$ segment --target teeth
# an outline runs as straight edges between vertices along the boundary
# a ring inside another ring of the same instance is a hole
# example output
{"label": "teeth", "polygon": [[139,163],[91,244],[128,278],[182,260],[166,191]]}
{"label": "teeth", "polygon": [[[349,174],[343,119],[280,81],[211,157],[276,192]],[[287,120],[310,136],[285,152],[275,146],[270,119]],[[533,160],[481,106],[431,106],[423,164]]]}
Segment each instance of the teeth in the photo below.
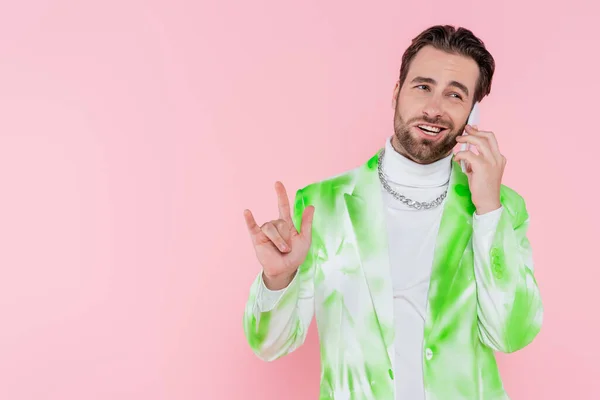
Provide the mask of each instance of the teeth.
{"label": "teeth", "polygon": [[442,130],[439,128],[427,125],[419,125],[418,127],[427,132],[424,132],[428,134],[430,133],[434,133],[436,134],[440,132]]}

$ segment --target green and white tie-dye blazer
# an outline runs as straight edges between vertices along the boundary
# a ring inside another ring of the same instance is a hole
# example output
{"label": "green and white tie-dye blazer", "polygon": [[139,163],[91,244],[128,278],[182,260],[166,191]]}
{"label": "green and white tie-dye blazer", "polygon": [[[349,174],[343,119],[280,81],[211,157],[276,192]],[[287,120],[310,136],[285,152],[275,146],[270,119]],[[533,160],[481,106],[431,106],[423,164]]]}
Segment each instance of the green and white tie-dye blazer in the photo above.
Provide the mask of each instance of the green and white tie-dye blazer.
{"label": "green and white tie-dye blazer", "polygon": [[[377,175],[377,154],[362,166],[335,177],[311,184],[296,193],[294,205],[294,224],[299,230],[302,212],[307,205],[315,205],[312,235],[312,244],[307,257],[290,284],[271,308],[263,309],[261,305],[263,287],[260,272],[252,284],[243,319],[245,334],[252,350],[263,360],[272,361],[297,349],[304,341],[313,316],[317,321],[321,358],[320,400],[395,400],[395,379],[403,379],[394,373],[394,342],[393,297],[381,189]],[[529,218],[523,198],[504,184],[501,189],[502,212],[488,255],[474,254],[472,243],[472,225],[475,208],[471,200],[467,177],[456,162],[452,160],[452,172],[435,249],[422,347],[425,391],[428,400],[507,400],[508,396],[504,389],[494,356],[495,351],[510,353],[523,348],[535,338],[541,327],[543,311],[540,295],[533,271],[532,251],[527,236]],[[488,266],[481,272],[474,271],[474,260],[477,256],[479,264]]]}

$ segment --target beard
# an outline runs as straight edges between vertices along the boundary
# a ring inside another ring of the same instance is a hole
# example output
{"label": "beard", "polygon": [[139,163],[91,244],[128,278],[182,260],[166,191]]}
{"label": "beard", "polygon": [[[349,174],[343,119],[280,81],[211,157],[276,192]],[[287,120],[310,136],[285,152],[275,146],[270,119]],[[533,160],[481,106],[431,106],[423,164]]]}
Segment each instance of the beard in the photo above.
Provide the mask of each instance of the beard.
{"label": "beard", "polygon": [[[429,164],[439,160],[447,156],[457,144],[456,139],[464,130],[466,123],[455,130],[454,124],[450,121],[443,120],[439,118],[432,119],[425,116],[418,118],[414,118],[405,122],[396,109],[394,120],[394,134],[397,141],[401,148],[396,150],[410,159],[420,164]],[[443,126],[447,128],[443,138],[432,140],[420,137],[416,137],[411,133],[410,128],[417,122],[423,122]]]}

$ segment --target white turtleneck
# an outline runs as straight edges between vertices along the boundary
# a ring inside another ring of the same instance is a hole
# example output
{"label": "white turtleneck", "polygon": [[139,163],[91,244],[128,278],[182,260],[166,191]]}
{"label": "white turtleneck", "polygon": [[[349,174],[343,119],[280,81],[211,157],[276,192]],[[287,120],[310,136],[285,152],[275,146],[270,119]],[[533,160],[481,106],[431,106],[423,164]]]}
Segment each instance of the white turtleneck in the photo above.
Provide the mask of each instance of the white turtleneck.
{"label": "white turtleneck", "polygon": [[[436,239],[445,200],[440,206],[430,209],[416,210],[400,202],[382,188],[389,242],[389,249],[394,300],[394,312],[396,332],[395,339],[395,371],[397,390],[397,399],[406,399],[415,400],[424,399],[423,378],[423,351],[422,347],[424,323],[426,314],[428,289]],[[451,171],[451,162],[452,154],[431,164],[423,165],[413,162],[395,151],[389,138],[386,143],[383,170],[390,186],[397,192],[413,200],[430,202],[447,190]]]}
{"label": "white turtleneck", "polygon": [[[394,301],[395,331],[395,371],[397,390],[396,400],[424,400],[423,371],[423,359],[435,356],[426,352],[422,347],[424,324],[426,315],[427,299],[436,239],[445,201],[436,208],[419,210],[408,207],[396,199],[382,187],[383,208],[385,208]],[[415,163],[394,150],[390,136],[386,141],[383,169],[390,186],[397,192],[416,201],[431,201],[436,198],[448,188],[452,165],[452,154],[431,164],[424,165]],[[475,249],[475,269],[487,268],[488,261],[484,256],[489,253],[494,232],[502,212],[501,208],[482,215],[473,214],[473,245]],[[268,289],[262,282],[257,301],[262,312],[271,310],[286,289],[274,291]]]}

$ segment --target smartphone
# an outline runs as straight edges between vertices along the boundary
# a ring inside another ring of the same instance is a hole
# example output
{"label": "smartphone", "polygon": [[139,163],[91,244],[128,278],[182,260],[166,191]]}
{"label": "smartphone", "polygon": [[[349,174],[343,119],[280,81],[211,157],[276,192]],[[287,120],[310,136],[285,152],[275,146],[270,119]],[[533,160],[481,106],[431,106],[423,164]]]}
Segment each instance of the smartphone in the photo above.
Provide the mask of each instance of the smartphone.
{"label": "smartphone", "polygon": [[[479,104],[480,103],[476,102],[473,107],[468,119],[467,124],[472,126],[474,125],[478,125],[479,123]],[[463,143],[461,146],[461,151],[468,150],[470,145],[467,143]],[[465,161],[461,159],[461,167],[463,172],[466,172],[466,168]],[[466,130],[463,133],[463,135],[467,135]]]}

